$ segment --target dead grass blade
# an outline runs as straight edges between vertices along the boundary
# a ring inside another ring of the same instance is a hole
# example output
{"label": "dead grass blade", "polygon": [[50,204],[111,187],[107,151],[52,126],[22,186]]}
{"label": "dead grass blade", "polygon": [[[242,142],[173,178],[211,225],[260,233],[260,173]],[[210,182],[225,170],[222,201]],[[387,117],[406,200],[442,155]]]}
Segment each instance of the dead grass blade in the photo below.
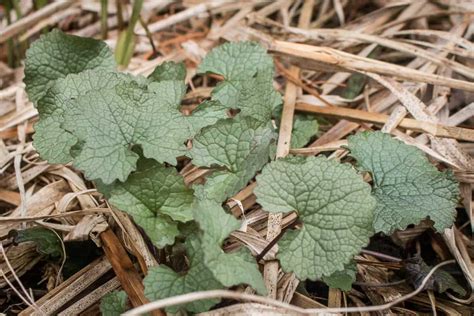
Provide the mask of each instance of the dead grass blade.
{"label": "dead grass blade", "polygon": [[[324,107],[303,103],[297,103],[296,110],[310,113],[314,113],[351,120],[362,122],[367,122],[377,124],[385,124],[389,119],[388,115],[378,113],[346,108],[336,107]],[[410,130],[427,133],[434,136],[451,138],[469,141],[474,141],[474,130],[463,128],[431,123],[430,122],[404,118],[399,122],[398,126]]]}

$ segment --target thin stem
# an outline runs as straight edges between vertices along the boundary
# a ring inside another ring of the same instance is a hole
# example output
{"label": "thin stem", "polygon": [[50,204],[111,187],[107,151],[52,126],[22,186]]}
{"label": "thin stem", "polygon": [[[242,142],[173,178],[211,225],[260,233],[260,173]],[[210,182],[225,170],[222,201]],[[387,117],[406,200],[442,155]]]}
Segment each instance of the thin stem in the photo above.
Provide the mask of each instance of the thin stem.
{"label": "thin stem", "polygon": [[380,259],[383,259],[387,261],[396,262],[401,262],[402,260],[402,259],[388,255],[374,251],[365,249],[363,249],[362,248],[361,253],[370,255]]}
{"label": "thin stem", "polygon": [[36,10],[38,10],[42,8],[48,4],[48,1],[46,0],[35,0],[34,2],[34,6]]}
{"label": "thin stem", "polygon": [[128,64],[133,54],[134,47],[135,43],[134,29],[136,24],[139,19],[141,9],[143,4],[143,0],[134,0],[133,5],[132,14],[128,24],[127,30],[123,33],[120,34],[116,50],[116,59],[118,64],[124,67],[128,66]]}
{"label": "thin stem", "polygon": [[380,288],[391,287],[393,286],[402,284],[406,282],[406,281],[404,278],[403,280],[393,281],[394,282],[380,283],[361,282],[354,282],[353,285],[355,285],[363,287]]}
{"label": "thin stem", "polygon": [[[23,59],[25,55],[25,53],[28,47],[26,41],[20,41],[18,36],[17,41],[18,48],[17,51],[17,63],[19,63],[21,59]],[[19,0],[12,0],[12,4],[16,14],[17,18],[17,20],[20,20],[23,16],[20,5]]]}
{"label": "thin stem", "polygon": [[135,0],[133,4],[132,14],[129,22],[125,39],[125,42],[128,44],[132,40],[134,29],[136,24],[139,19],[141,9],[143,4],[143,0]]}
{"label": "thin stem", "polygon": [[101,10],[100,14],[101,28],[101,36],[103,40],[107,39],[108,33],[108,22],[107,24],[108,16],[108,0],[101,0]]}
{"label": "thin stem", "polygon": [[[8,64],[11,68],[15,67],[15,53],[14,48],[15,50],[14,42],[13,38],[9,38],[7,42],[7,58]],[[10,25],[12,23],[11,18],[11,13],[12,5],[11,1],[6,1],[5,4],[5,13],[6,17],[7,25]]]}
{"label": "thin stem", "polygon": [[118,29],[121,30],[125,29],[124,28],[124,22],[123,13],[122,0],[116,0],[116,7],[117,13],[116,11]]}
{"label": "thin stem", "polygon": [[153,38],[151,32],[150,32],[147,24],[140,15],[139,20],[141,25],[144,29],[147,37],[149,41],[153,51],[153,56],[157,56],[158,54],[158,52],[155,45],[154,46]]}

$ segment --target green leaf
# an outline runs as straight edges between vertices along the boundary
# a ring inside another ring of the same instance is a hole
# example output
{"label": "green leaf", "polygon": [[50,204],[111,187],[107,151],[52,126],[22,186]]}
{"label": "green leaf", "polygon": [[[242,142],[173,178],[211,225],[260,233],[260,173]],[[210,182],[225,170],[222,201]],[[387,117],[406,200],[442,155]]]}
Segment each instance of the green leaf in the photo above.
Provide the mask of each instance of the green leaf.
{"label": "green leaf", "polygon": [[[176,158],[187,154],[185,143],[203,128],[227,117],[226,107],[217,101],[205,102],[197,107],[190,116],[184,116],[180,111],[180,104],[186,88],[182,81],[164,79],[182,79],[184,65],[164,64],[157,68],[152,78],[161,80],[152,82],[143,78],[112,72],[113,67],[106,68],[108,64],[114,65],[110,51],[103,52],[105,44],[62,34],[58,31],[49,36],[44,37],[32,46],[31,52],[39,52],[55,47],[57,51],[67,51],[74,47],[73,53],[78,54],[77,58],[71,53],[71,63],[80,57],[90,58],[78,61],[83,67],[63,65],[68,61],[59,59],[64,64],[45,61],[50,66],[67,69],[48,81],[48,87],[42,87],[44,92],[38,102],[40,121],[35,127],[36,131],[34,144],[42,157],[52,163],[68,163],[72,161],[73,166],[83,171],[87,178],[109,184],[116,180],[125,181],[130,173],[135,170],[138,156],[135,150],[139,147],[144,156],[162,163],[177,164]],[[252,43],[237,44],[249,51],[248,60],[255,60],[262,74],[273,72],[271,59],[260,46]],[[271,87],[271,77],[258,76],[254,66],[244,65],[239,73],[238,69],[241,65],[236,64],[222,72],[230,78],[242,80],[246,86],[244,75],[250,72],[257,75],[254,79]],[[273,103],[280,97],[270,88],[270,98],[258,95],[259,87],[250,83],[249,90],[249,102],[244,103],[249,105],[248,115],[252,115],[251,110],[261,105]],[[230,194],[245,184],[252,175],[234,175],[229,180],[231,189],[226,189]],[[29,63],[29,70],[33,75],[41,67],[33,54]],[[269,121],[271,111],[261,112],[257,109],[254,116],[263,121]],[[35,87],[35,80],[26,80],[29,86]],[[234,53],[233,58],[238,61],[241,56]],[[239,183],[236,179],[240,179],[244,184]],[[247,111],[242,107],[242,114]],[[88,55],[93,52],[96,56]]]}
{"label": "green leaf", "polygon": [[212,93],[212,99],[218,101],[227,107],[240,110],[239,116],[250,116],[262,122],[270,121],[273,109],[281,103],[281,97],[279,93],[274,90],[272,80],[272,73],[266,72],[259,72],[255,77],[251,77],[244,81],[225,81],[217,86]]}
{"label": "green leaf", "polygon": [[363,90],[367,82],[367,78],[364,74],[355,73],[349,77],[347,87],[342,90],[341,95],[342,97],[348,99],[353,99],[359,95]]}
{"label": "green leaf", "polygon": [[[184,143],[191,135],[191,129],[185,117],[177,110],[176,97],[175,93],[181,89],[182,83],[176,81],[172,82],[166,81],[157,83],[158,87],[153,92],[147,91],[135,83],[121,83],[112,88],[93,91],[77,98],[75,107],[71,109],[65,119],[63,126],[83,142],[82,149],[74,159],[74,165],[83,171],[89,179],[101,179],[106,185],[117,179],[124,181],[131,172],[136,169],[137,154],[131,150],[132,146],[140,145],[145,157],[172,164],[176,164],[176,157],[184,155],[186,151]],[[162,85],[168,89],[166,95],[162,95],[156,92]]]}
{"label": "green leaf", "polygon": [[244,171],[233,173],[226,171],[214,171],[211,175],[206,177],[206,182],[202,185],[194,185],[193,188],[195,192],[195,196],[200,200],[209,200],[214,201],[219,203],[224,201],[235,194],[248,183],[253,176],[247,176]]}
{"label": "green leaf", "polygon": [[[100,178],[107,184],[117,178],[124,181],[129,173],[135,169],[135,163],[138,156],[129,147],[138,144],[142,146],[146,155],[161,162],[176,163],[175,157],[186,154],[185,141],[205,126],[213,124],[219,119],[227,117],[225,108],[217,102],[211,101],[205,102],[197,107],[191,116],[184,116],[179,112],[180,102],[185,90],[184,83],[176,81],[165,81],[150,83],[147,88],[144,78],[122,74],[93,70],[71,75],[55,82],[45,95],[37,102],[41,120],[35,126],[34,145],[42,157],[52,163],[67,163],[73,160],[75,166],[84,170],[87,176],[92,179]],[[71,150],[79,141],[81,148],[75,151],[74,159]],[[167,137],[156,137],[162,135]]]}
{"label": "green leaf", "polygon": [[181,101],[184,95],[186,90],[186,86],[183,82],[179,81],[165,80],[167,81],[153,82],[148,85],[148,90],[152,92],[160,98],[161,100],[159,107],[166,108],[172,110],[179,110]]}
{"label": "green leaf", "polygon": [[[220,282],[215,279],[211,271],[206,266],[204,260],[204,252],[201,247],[201,243],[199,239],[196,235],[190,235],[186,242],[186,246],[190,268],[184,275],[179,274],[175,272],[170,268],[164,265],[152,268],[148,271],[148,275],[144,278],[145,294],[148,299],[152,300],[156,300],[178,295],[199,291],[218,289],[223,289],[224,287]],[[181,307],[191,312],[197,313],[206,311],[219,302],[219,298],[210,300],[202,300],[189,303],[184,306],[175,306],[165,309],[171,313],[176,313]]]}
{"label": "green leaf", "polygon": [[[450,289],[458,294],[462,296],[466,296],[466,291],[463,287],[459,285],[455,278],[451,274],[441,269],[437,269],[434,273],[429,281],[425,287],[427,289],[434,290],[439,293],[443,293]],[[418,288],[426,277],[429,274],[433,267],[428,266],[420,256],[416,256],[406,260],[404,266],[408,276],[408,278],[413,284],[415,288]]]}
{"label": "green leaf", "polygon": [[90,69],[100,69],[106,71],[113,71],[116,65],[111,51],[104,42],[89,38],[84,38],[65,34],[58,30],[55,30],[43,36],[32,44],[30,49],[26,52],[25,71],[25,76],[24,81],[26,85],[26,90],[31,101],[35,103],[45,94],[53,82],[70,74],[77,73]]}
{"label": "green leaf", "polygon": [[111,88],[120,83],[130,83],[134,79],[128,75],[98,70],[88,70],[77,74],[70,74],[63,79],[55,81],[41,99],[38,99],[37,106],[40,118],[39,122],[35,124],[34,147],[39,153],[41,157],[51,163],[67,163],[72,161],[71,149],[78,141],[77,137],[63,128],[62,125],[70,110],[77,106],[76,99],[93,91],[98,91]]}
{"label": "green leaf", "polygon": [[[244,283],[253,286],[259,293],[264,294],[266,290],[262,277],[254,258],[245,248],[233,253],[224,253],[220,246],[230,233],[240,227],[240,221],[225,212],[219,204],[209,201],[204,201],[194,205],[194,216],[200,227],[201,232],[194,233],[187,237],[186,245],[190,268],[183,276],[163,265],[151,269],[144,281],[146,295],[151,301],[177,295],[193,292],[216,289],[221,289]],[[180,307],[195,313],[206,311],[221,300],[215,299],[214,300],[198,301]],[[178,312],[179,306],[166,309],[170,312]]]}
{"label": "green leaf", "polygon": [[227,254],[221,249],[221,245],[231,232],[238,229],[241,223],[231,215],[225,213],[221,206],[215,202],[205,201],[198,204],[194,210],[194,216],[200,227],[203,232],[201,239],[202,247],[204,251],[204,261],[206,265],[211,271],[216,279],[225,286],[229,287],[243,283],[251,285],[259,294],[266,294],[266,289],[262,277],[255,260],[248,250],[243,248],[236,252]]}
{"label": "green leaf", "polygon": [[[303,147],[318,134],[319,128],[319,124],[318,120],[314,115],[310,115],[299,113],[295,113],[293,123],[291,138],[291,143],[290,148],[301,148]],[[278,127],[280,124],[283,107],[284,106],[280,105],[273,110],[273,116]]]}
{"label": "green leaf", "polygon": [[190,125],[192,130],[192,134],[196,134],[203,128],[215,124],[218,120],[223,119],[228,117],[227,110],[220,102],[216,101],[205,101],[198,106],[198,107],[194,109],[191,115],[186,117]]}
{"label": "green leaf", "polygon": [[[266,122],[271,119],[273,110],[279,105],[281,104],[281,96],[273,87],[273,71],[260,71],[254,78],[250,78],[242,83],[239,94],[235,99],[237,103],[235,107],[241,110],[239,115],[250,116],[262,122]],[[219,99],[217,90],[216,93],[213,97],[221,101],[221,103],[226,104],[220,97]]]}
{"label": "green leaf", "polygon": [[296,211],[303,224],[302,228],[286,232],[279,242],[280,251],[278,257],[284,270],[294,272],[299,279],[309,279],[314,280],[344,269],[344,265],[368,243],[370,237],[373,233],[372,227],[373,213],[375,202],[370,193],[370,187],[355,171],[350,165],[340,163],[321,157],[289,157],[272,162],[266,166],[257,178],[257,186],[254,192],[257,197],[257,201],[266,211],[275,212],[285,212]]}
{"label": "green leaf", "polygon": [[374,229],[389,234],[398,229],[405,229],[407,225],[417,224],[428,216],[434,223],[435,230],[441,231],[451,226],[455,218],[456,213],[455,209],[459,196],[459,188],[451,172],[440,172],[431,164],[420,150],[394,139],[390,135],[380,132],[363,132],[349,138],[349,148],[353,157],[357,160],[360,170],[368,171],[372,174],[374,185],[374,195],[377,201],[375,212]]}
{"label": "green leaf", "polygon": [[41,254],[53,257],[61,257],[63,254],[63,250],[62,246],[61,241],[56,233],[49,229],[41,227],[34,227],[21,230],[13,230],[9,232],[9,237],[13,237],[13,241],[16,243],[19,243],[31,241],[35,243],[37,247],[37,252]]}
{"label": "green leaf", "polygon": [[141,226],[157,247],[161,248],[167,245],[173,244],[175,237],[179,234],[177,222],[187,222],[193,219],[192,210],[192,205],[194,201],[193,191],[185,186],[183,177],[177,173],[175,168],[167,167],[152,160],[141,159],[138,163],[138,170],[130,175],[125,183],[117,182],[107,187],[110,197],[110,203],[119,209],[132,215],[137,224]]}
{"label": "green leaf", "polygon": [[115,58],[118,64],[124,67],[128,66],[133,54],[136,41],[136,36],[134,32],[135,27],[140,17],[140,13],[143,5],[143,0],[134,0],[132,7],[132,12],[128,22],[127,29],[121,32],[117,42],[115,54]]}
{"label": "green leaf", "polygon": [[313,116],[301,114],[296,114],[294,120],[291,138],[291,148],[301,148],[308,144],[308,143],[313,137],[317,135],[319,127],[319,124],[316,118]]}
{"label": "green leaf", "polygon": [[119,33],[115,50],[115,59],[118,65],[124,68],[126,68],[130,62],[134,52],[137,39],[135,34],[128,33],[128,30],[124,30]]}
{"label": "green leaf", "polygon": [[[273,132],[268,126],[263,126],[257,121],[247,117],[237,119],[230,119],[221,120],[214,125],[205,128],[195,137],[191,151],[191,155],[194,165],[204,167],[221,166],[225,167],[230,171],[237,171],[247,164],[247,161],[250,156],[256,156],[256,158],[262,158],[260,152],[255,152],[269,142],[274,136]],[[266,162],[268,155],[263,158]]]}
{"label": "green leaf", "polygon": [[[459,284],[453,276],[444,270],[440,269],[435,272],[433,277],[435,280],[435,290],[440,293],[444,293],[449,289],[453,291],[461,296],[465,296],[467,294],[465,289],[461,286]],[[423,271],[427,274],[433,268],[428,266],[426,267],[428,268]]]}
{"label": "green leaf", "polygon": [[[367,82],[368,77],[363,74],[358,73],[354,73],[349,77],[347,85],[341,92],[341,97],[348,99],[353,99],[362,93]],[[378,46],[367,56],[373,59],[377,59],[378,55],[380,55],[381,50],[382,46]]]}
{"label": "green leaf", "polygon": [[148,76],[148,80],[153,81],[151,82],[169,80],[184,81],[186,76],[186,68],[183,62],[177,63],[171,61],[167,61],[157,66],[153,72]]}
{"label": "green leaf", "polygon": [[198,73],[211,73],[221,75],[227,80],[232,81],[240,80],[244,81],[255,75],[258,71],[262,70],[273,69],[273,61],[264,48],[255,42],[236,42],[234,43],[226,43],[214,49],[208,53],[198,68]]}
{"label": "green leaf", "polygon": [[273,89],[273,60],[266,52],[264,48],[253,42],[239,42],[235,43],[227,43],[214,49],[207,55],[198,69],[198,73],[211,73],[222,75],[225,79],[212,91],[212,99],[218,101],[228,108],[241,109],[241,115],[250,116],[263,122],[270,120],[272,111],[275,106],[281,103],[281,96]]}
{"label": "green leaf", "polygon": [[268,162],[270,151],[270,146],[276,137],[271,127],[249,117],[239,117],[241,118],[220,120],[215,124],[204,128],[195,137],[193,143],[193,147],[190,151],[190,155],[193,159],[193,164],[202,167],[222,167],[226,170],[216,172],[206,179],[206,183],[202,189],[198,189],[204,199],[210,199],[219,202],[236,193]]}
{"label": "green leaf", "polygon": [[339,289],[343,291],[350,291],[352,287],[352,283],[356,282],[356,266],[355,262],[351,262],[345,266],[344,270],[335,272],[328,276],[323,276],[322,281],[327,284],[331,288],[335,288]]}
{"label": "green leaf", "polygon": [[118,316],[125,312],[127,307],[127,294],[123,291],[112,291],[104,296],[101,300],[100,305],[101,316]]}

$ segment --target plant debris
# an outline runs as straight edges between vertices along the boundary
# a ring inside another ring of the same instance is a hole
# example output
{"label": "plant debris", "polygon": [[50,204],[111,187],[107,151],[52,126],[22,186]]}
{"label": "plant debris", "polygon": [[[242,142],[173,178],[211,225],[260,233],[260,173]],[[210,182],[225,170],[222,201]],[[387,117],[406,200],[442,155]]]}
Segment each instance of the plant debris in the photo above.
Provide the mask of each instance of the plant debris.
{"label": "plant debris", "polygon": [[135,314],[140,310],[155,315],[188,311],[205,315],[279,313],[284,314],[373,312],[471,315],[474,283],[473,255],[472,156],[474,152],[472,60],[472,4],[468,1],[344,1],[340,0],[214,1],[94,0],[58,1],[9,0],[1,4],[0,57],[0,230],[1,312],[8,315]]}

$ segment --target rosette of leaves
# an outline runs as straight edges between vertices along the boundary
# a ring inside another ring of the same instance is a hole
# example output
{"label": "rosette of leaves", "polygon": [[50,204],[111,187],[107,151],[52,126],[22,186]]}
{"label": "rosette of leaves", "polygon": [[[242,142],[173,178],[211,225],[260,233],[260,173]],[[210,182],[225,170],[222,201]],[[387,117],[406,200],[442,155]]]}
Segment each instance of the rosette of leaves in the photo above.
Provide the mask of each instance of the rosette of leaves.
{"label": "rosette of leaves", "polygon": [[371,194],[371,188],[353,168],[349,165],[330,160],[324,157],[289,157],[277,160],[265,166],[261,174],[257,176],[257,186],[255,190],[257,201],[266,211],[287,213],[296,210],[303,226],[299,229],[287,231],[280,240],[278,258],[284,270],[294,272],[299,279],[308,279],[315,280],[342,270],[369,240],[373,232],[372,226],[375,201]]}
{"label": "rosette of leaves", "polygon": [[[209,201],[202,201],[195,204],[193,209],[194,217],[199,226],[192,234],[188,235],[186,246],[189,264],[189,268],[184,274],[176,272],[164,265],[152,268],[144,280],[146,296],[151,300],[155,300],[168,297],[197,291],[217,289],[221,289],[243,283],[251,286],[259,293],[263,295],[266,291],[264,283],[254,258],[245,248],[232,253],[225,253],[220,246],[230,233],[240,227],[240,221],[225,212],[219,204]],[[174,313],[183,308],[194,313],[206,311],[221,300],[215,299],[210,300],[198,301],[181,306],[167,308],[167,311]]]}
{"label": "rosette of leaves", "polygon": [[256,43],[252,42],[238,42],[236,43],[226,43],[214,49],[209,53],[205,57],[198,69],[198,73],[210,73],[222,76],[224,80],[218,84],[216,88],[212,91],[212,99],[218,101],[226,107],[239,110],[241,115],[250,116],[265,123],[271,119],[273,109],[281,103],[281,97],[277,91],[273,88],[273,79],[274,69],[272,57],[267,54],[265,49]]}
{"label": "rosette of leaves", "polygon": [[194,186],[198,197],[202,200],[213,200],[220,203],[236,193],[249,182],[262,167],[268,162],[272,145],[277,137],[270,125],[262,125],[262,123],[251,117],[238,117],[219,121],[215,124],[204,128],[194,137],[193,148],[189,151],[194,165],[207,168],[217,167],[213,174],[208,176],[204,185]]}
{"label": "rosette of leaves", "polygon": [[281,103],[281,97],[273,87],[273,60],[266,52],[264,48],[255,43],[249,42],[226,43],[208,52],[197,72],[217,74],[224,78],[212,92],[212,100],[216,101],[228,108],[240,111],[236,117],[231,119],[221,120],[204,128],[195,136],[190,154],[194,165],[205,168],[213,168],[214,172],[206,178],[206,184],[195,187],[197,196],[201,199],[207,199],[222,202],[242,189],[269,160],[276,139],[276,135],[270,122],[274,108]]}
{"label": "rosette of leaves", "polygon": [[[220,204],[244,187],[259,171],[255,193],[264,210],[271,212],[297,212],[301,225],[285,233],[279,242],[278,258],[284,271],[293,271],[299,279],[322,279],[330,286],[348,290],[355,277],[355,269],[352,259],[368,241],[374,230],[389,233],[428,217],[435,222],[435,229],[441,230],[452,225],[458,194],[457,185],[451,173],[438,171],[421,152],[382,133],[362,133],[349,138],[349,148],[360,172],[370,172],[373,180],[372,188],[352,166],[320,157],[289,157],[271,162],[276,135],[270,120],[281,103],[281,97],[273,87],[273,61],[263,48],[252,42],[227,43],[211,51],[198,68],[198,73],[211,73],[223,77],[211,94],[211,99],[202,103],[187,117],[180,111],[181,101],[186,91],[184,65],[168,62],[158,66],[148,78],[117,72],[111,51],[103,42],[69,35],[55,31],[41,37],[28,51],[25,66],[25,79],[27,94],[38,109],[40,120],[35,126],[34,145],[42,158],[52,163],[70,163],[96,182],[112,205],[130,214],[158,248],[174,245],[176,237],[184,234],[188,262],[188,271],[176,271],[163,265],[151,269],[145,280],[146,295],[153,300],[194,291],[225,288],[240,284],[250,285],[259,293],[266,292],[256,261],[245,248],[228,254],[222,249],[224,241],[230,233],[240,227],[240,222],[224,211]],[[213,169],[204,184],[188,188],[175,166],[180,156],[188,156],[196,167]],[[304,146],[317,132],[317,121],[307,116],[296,116],[292,147]],[[173,312],[183,309],[193,312],[206,311],[219,300],[207,300],[169,309]],[[116,292],[104,304],[104,309],[114,310],[116,304],[123,305],[125,296]],[[183,225],[196,227],[191,233],[183,234]]]}
{"label": "rosette of leaves", "polygon": [[193,220],[192,209],[192,205],[195,199],[192,190],[186,187],[183,177],[179,174],[175,168],[166,166],[150,159],[142,159],[138,161],[138,169],[124,182],[117,181],[110,185],[105,186],[103,185],[99,186],[100,191],[107,195],[111,204],[117,208],[126,212],[131,215],[136,223],[142,227],[148,236],[158,248],[162,248],[168,245],[172,245],[179,234],[178,223],[184,223]]}
{"label": "rosette of leaves", "polygon": [[459,189],[452,172],[440,172],[431,164],[423,153],[415,147],[407,145],[382,132],[363,132],[349,138],[349,148],[352,156],[356,159],[360,170],[370,172],[373,179],[373,194],[377,202],[374,215],[374,229],[389,234],[398,229],[405,229],[407,225],[416,224],[428,217],[434,222],[434,229],[442,231],[452,225],[456,214],[455,208],[459,197]]}
{"label": "rosette of leaves", "polygon": [[25,81],[29,97],[37,107],[40,117],[39,123],[35,125],[34,145],[41,157],[52,163],[65,163],[72,162],[74,166],[83,171],[88,179],[100,179],[104,184],[109,184],[116,180],[125,181],[130,173],[135,170],[139,156],[134,148],[139,147],[146,158],[153,159],[160,163],[176,164],[176,157],[185,155],[187,151],[185,144],[199,129],[227,116],[225,108],[217,102],[206,102],[198,106],[191,116],[185,116],[180,111],[181,100],[186,90],[184,83],[183,65],[168,63],[158,66],[148,79],[116,72],[113,56],[108,47],[102,41],[63,34],[59,31],[54,31],[43,36],[28,50],[25,69]]}

